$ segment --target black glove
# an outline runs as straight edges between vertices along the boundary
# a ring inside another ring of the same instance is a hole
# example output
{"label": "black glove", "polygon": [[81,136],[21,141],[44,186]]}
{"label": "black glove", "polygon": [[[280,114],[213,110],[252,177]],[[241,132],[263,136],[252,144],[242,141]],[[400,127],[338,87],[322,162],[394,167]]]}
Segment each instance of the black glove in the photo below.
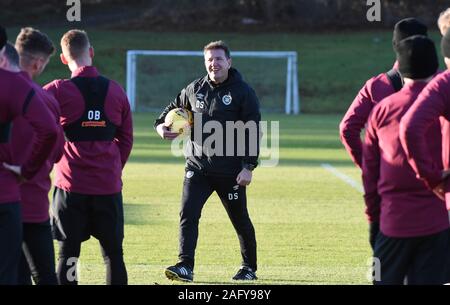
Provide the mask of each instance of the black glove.
{"label": "black glove", "polygon": [[379,227],[379,222],[371,222],[369,228],[369,241],[372,248],[372,250],[374,250],[375,242],[376,242],[376,238],[380,230]]}

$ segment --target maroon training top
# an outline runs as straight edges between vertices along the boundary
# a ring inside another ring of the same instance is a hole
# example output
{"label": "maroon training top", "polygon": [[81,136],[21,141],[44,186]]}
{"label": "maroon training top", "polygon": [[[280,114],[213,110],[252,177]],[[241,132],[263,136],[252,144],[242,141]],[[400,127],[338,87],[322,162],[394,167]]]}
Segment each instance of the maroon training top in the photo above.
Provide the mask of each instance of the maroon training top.
{"label": "maroon training top", "polygon": [[[22,220],[25,223],[38,223],[43,222],[49,219],[49,207],[48,194],[51,187],[51,180],[49,176],[54,164],[61,158],[64,142],[64,136],[62,128],[59,123],[60,110],[57,101],[48,93],[35,83],[32,84],[36,94],[40,96],[52,114],[55,122],[58,127],[58,137],[51,153],[44,164],[35,176],[30,180],[20,184]],[[21,115],[13,121],[12,138],[11,143],[13,164],[21,165],[28,159],[32,152],[32,144],[36,135],[31,126]],[[27,73],[22,72],[23,77],[32,82]]]}
{"label": "maroon training top", "polygon": [[[131,151],[133,140],[132,118],[129,104],[126,94],[119,84],[111,79],[105,101],[105,112],[110,121],[117,126],[116,137],[112,142],[100,141],[66,142],[62,159],[55,165],[55,186],[69,192],[96,195],[104,195],[120,192],[122,188],[121,173]],[[84,112],[85,103],[82,95],[74,83],[69,80],[56,80],[48,84],[43,88],[54,96],[60,105],[61,115],[60,122],[63,127],[78,120]],[[98,77],[99,74],[94,66],[84,66],[73,72],[71,77]]]}
{"label": "maroon training top", "polygon": [[[395,91],[385,72],[368,80],[353,101],[342,120],[339,127],[341,141],[355,164],[360,167],[362,166],[362,149],[361,132],[365,126],[370,113],[376,104],[386,97],[394,93]],[[395,63],[393,68],[397,68],[397,63]]]}
{"label": "maroon training top", "polygon": [[[448,163],[449,158],[450,136],[448,122],[450,119],[450,70],[447,70],[434,78],[425,88],[421,93],[411,109],[407,112],[401,122],[400,135],[403,146],[408,155],[409,161],[411,165],[420,178],[424,180],[431,189],[442,181],[442,169],[437,166],[429,154],[428,144],[425,132],[430,126],[432,122],[441,116],[445,119],[442,126],[442,140],[444,168],[448,169],[450,167]],[[447,179],[446,188],[446,196],[447,208],[450,209],[450,184]]]}
{"label": "maroon training top", "polygon": [[[34,144],[31,155],[22,167],[22,175],[27,179],[31,179],[39,170],[46,160],[52,149],[57,137],[57,126],[49,110],[43,103],[42,99],[39,94],[35,94],[32,82],[23,77],[21,73],[10,72],[0,68],[0,122],[5,123],[13,121],[17,117],[21,115],[31,124],[36,134]],[[13,160],[9,143],[0,144],[0,203],[16,202],[20,200],[18,181],[17,177],[11,172],[3,168],[2,162],[13,163]],[[30,95],[32,97],[27,99]]]}

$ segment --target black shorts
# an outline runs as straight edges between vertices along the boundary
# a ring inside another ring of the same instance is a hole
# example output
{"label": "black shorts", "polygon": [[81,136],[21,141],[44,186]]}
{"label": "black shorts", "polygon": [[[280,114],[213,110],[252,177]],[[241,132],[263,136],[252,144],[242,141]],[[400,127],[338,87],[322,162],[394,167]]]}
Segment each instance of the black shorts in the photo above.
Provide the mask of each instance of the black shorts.
{"label": "black shorts", "polygon": [[410,285],[440,285],[446,282],[447,274],[447,263],[448,259],[450,230],[448,229],[431,235],[417,237],[401,238],[397,238],[385,236],[382,232],[378,234],[374,250],[374,257],[378,258],[379,264],[379,278],[374,280],[374,284],[379,285],[401,285],[406,275]]}
{"label": "black shorts", "polygon": [[116,241],[121,244],[124,236],[124,219],[122,194],[121,192],[109,195],[87,195],[65,191],[55,187],[51,209],[51,217],[52,233],[55,240],[62,241],[69,240],[77,242],[87,241],[92,236],[100,240]]}

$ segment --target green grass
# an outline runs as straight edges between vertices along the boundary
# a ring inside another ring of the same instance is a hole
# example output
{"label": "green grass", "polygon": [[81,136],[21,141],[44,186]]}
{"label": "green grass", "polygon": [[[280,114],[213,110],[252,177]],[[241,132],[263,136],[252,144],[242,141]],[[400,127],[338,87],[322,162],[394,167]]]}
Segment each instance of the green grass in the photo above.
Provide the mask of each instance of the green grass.
{"label": "green grass", "polygon": [[[321,163],[330,163],[359,182],[359,171],[352,165],[338,141],[337,126],[340,117],[333,115],[302,115],[297,117],[281,115],[263,115],[264,119],[280,121],[280,164],[273,168],[258,168],[254,173],[254,180],[248,189],[249,209],[255,227],[258,245],[259,284],[366,284],[367,260],[370,256],[362,195],[323,169]],[[169,143],[158,138],[151,126],[156,114],[138,114],[134,117],[136,140],[132,154],[124,172],[125,231],[124,250],[130,284],[173,284],[164,277],[163,269],[177,261],[178,245],[178,216],[184,168],[182,159],[171,156]],[[217,196],[213,195],[205,206],[200,223],[200,233],[196,256],[195,282],[202,284],[232,284],[231,277],[236,272],[241,260],[238,241],[231,224]],[[81,256],[81,284],[103,284],[105,271],[97,242],[94,238],[83,244]]]}
{"label": "green grass", "polygon": [[[385,72],[391,68],[395,58],[391,45],[392,31],[351,32],[324,34],[266,33],[241,34],[237,33],[170,33],[106,31],[87,28],[90,39],[96,51],[95,63],[105,75],[117,80],[124,85],[126,72],[126,51],[130,49],[183,50],[201,50],[206,43],[213,40],[223,39],[229,44],[232,50],[298,51],[299,88],[301,110],[306,113],[341,113],[345,111],[367,79],[379,73]],[[70,74],[67,68],[60,63],[58,53],[50,63],[46,71],[39,80],[40,83],[46,83],[56,78],[67,78]],[[58,46],[61,35],[70,28],[44,29]],[[161,74],[161,83],[172,83],[176,74],[172,72],[172,76]],[[267,86],[254,83],[255,88],[263,94]],[[12,28],[9,32],[12,41],[20,29]],[[262,76],[270,80],[273,75],[272,69],[270,65],[268,72]],[[437,32],[432,32],[431,36],[438,45],[440,37]],[[169,99],[174,98],[181,88],[176,88]],[[165,99],[160,105],[170,102]],[[156,94],[157,88],[150,90]],[[198,62],[201,70],[202,62]]]}

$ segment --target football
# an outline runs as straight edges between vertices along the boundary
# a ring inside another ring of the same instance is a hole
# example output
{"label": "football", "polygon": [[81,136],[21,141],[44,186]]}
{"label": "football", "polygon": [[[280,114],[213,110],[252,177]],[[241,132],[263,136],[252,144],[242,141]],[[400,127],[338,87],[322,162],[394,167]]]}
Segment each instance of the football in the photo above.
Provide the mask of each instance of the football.
{"label": "football", "polygon": [[193,117],[192,112],[186,109],[182,108],[175,108],[168,112],[166,116],[164,125],[169,128],[169,131],[177,133],[181,135],[189,135],[191,128],[193,124]]}

